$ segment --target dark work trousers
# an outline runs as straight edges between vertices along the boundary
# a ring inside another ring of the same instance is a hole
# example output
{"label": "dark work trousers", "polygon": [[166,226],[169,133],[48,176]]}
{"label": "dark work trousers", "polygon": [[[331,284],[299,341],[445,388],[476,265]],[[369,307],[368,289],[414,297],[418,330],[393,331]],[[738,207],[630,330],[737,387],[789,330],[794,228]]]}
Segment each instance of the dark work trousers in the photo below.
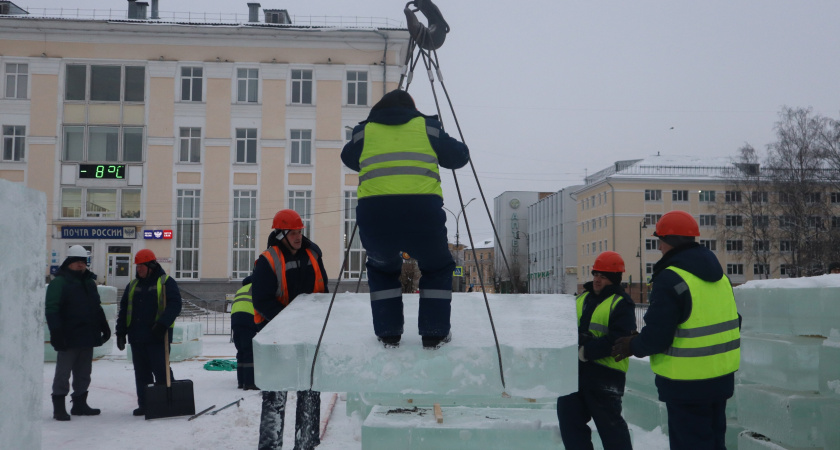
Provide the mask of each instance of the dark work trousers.
{"label": "dark work trousers", "polygon": [[[138,400],[138,405],[141,409],[145,407],[145,387],[150,384],[166,384],[165,369],[166,365],[164,345],[162,341],[151,343],[131,343],[131,347],[135,378],[136,389]],[[174,376],[170,368],[170,380],[174,381]]]}
{"label": "dark work trousers", "polygon": [[697,403],[684,403],[666,402],[668,418],[670,448],[674,450],[725,450],[726,418],[725,410],[726,406],[726,400],[721,401]]}
{"label": "dark work trousers", "polygon": [[74,348],[57,352],[56,366],[52,388],[52,395],[61,396],[66,396],[70,390],[70,377],[72,372],[73,384],[73,396],[78,396],[87,393],[91,380],[93,347],[84,347],[82,348]]}
{"label": "dark work trousers", "polygon": [[360,238],[367,252],[367,266],[374,331],[377,336],[397,336],[403,333],[404,320],[400,278],[403,260],[399,252],[405,252],[418,261],[421,277],[419,283],[420,295],[418,321],[418,328],[420,336],[446,336],[450,330],[452,275],[455,263],[448,249],[445,226],[435,227],[425,226],[422,233],[411,233],[399,234],[400,230],[381,230],[374,226],[363,227],[359,226]]}
{"label": "dark work trousers", "polygon": [[622,416],[621,395],[614,392],[599,390],[586,390],[568,395],[559,397],[557,401],[557,412],[562,440],[566,449],[571,450],[592,450],[591,430],[587,423],[593,419],[605,450],[632,450],[631,440],[627,424]]}
{"label": "dark work trousers", "polygon": [[[260,423],[258,450],[273,450],[282,449],[287,391],[262,391],[262,407]],[[296,413],[294,450],[311,450],[320,444],[319,432],[320,418],[320,392],[314,391],[298,391]]]}
{"label": "dark work trousers", "polygon": [[237,350],[236,358],[237,362],[237,379],[239,387],[254,385],[254,360],[252,339],[256,336],[256,330],[255,326],[237,326],[232,328],[234,344]]}

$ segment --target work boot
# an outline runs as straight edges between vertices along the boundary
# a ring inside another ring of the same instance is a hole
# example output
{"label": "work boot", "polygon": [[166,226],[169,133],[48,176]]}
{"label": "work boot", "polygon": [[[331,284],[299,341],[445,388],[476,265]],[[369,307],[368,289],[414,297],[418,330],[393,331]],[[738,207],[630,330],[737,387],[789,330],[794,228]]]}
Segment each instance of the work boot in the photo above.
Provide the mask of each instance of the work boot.
{"label": "work boot", "polygon": [[398,348],[401,339],[401,335],[394,336],[377,336],[378,341],[382,343],[385,348]]}
{"label": "work boot", "polygon": [[73,404],[70,413],[73,415],[90,416],[99,415],[101,411],[100,409],[95,409],[91,408],[87,405],[86,401],[88,394],[86,391],[84,394],[71,396],[71,400]]}
{"label": "work boot", "polygon": [[434,350],[438,349],[446,343],[450,342],[452,336],[451,332],[446,336],[422,336],[422,340],[423,348],[427,350]]}
{"label": "work boot", "polygon": [[67,421],[72,420],[70,416],[67,412],[65,406],[65,396],[61,395],[52,395],[52,401],[54,410],[53,417],[55,420],[62,421]]}
{"label": "work boot", "polygon": [[133,411],[133,416],[144,416],[145,414],[145,410],[143,407],[139,407],[134,410]]}

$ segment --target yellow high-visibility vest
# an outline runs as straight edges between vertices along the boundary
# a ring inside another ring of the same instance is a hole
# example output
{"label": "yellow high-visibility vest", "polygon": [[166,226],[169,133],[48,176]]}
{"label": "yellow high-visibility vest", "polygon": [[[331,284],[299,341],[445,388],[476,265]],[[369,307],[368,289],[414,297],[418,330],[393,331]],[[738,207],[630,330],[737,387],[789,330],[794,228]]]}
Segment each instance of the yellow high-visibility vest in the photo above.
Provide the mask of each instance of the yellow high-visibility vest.
{"label": "yellow high-visibility vest", "polygon": [[[616,295],[612,295],[601,302],[593,312],[589,327],[589,331],[596,337],[604,336],[608,334],[609,326],[609,320],[612,312],[620,301],[622,297]],[[626,373],[629,367],[629,360],[626,358],[619,362],[615,362],[614,357],[609,356],[592,361],[603,366]],[[579,327],[582,314],[584,302],[589,293],[585,292],[576,299],[578,325]]]}

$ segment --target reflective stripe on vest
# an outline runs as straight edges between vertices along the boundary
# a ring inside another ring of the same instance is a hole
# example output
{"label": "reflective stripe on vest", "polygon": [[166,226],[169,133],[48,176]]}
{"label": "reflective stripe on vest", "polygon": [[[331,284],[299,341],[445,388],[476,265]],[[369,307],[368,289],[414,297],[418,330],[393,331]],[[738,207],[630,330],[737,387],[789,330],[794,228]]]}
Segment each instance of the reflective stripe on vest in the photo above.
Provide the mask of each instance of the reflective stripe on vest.
{"label": "reflective stripe on vest", "polygon": [[386,125],[370,122],[365,125],[363,149],[360,158],[358,198],[382,195],[417,194],[434,194],[442,196],[437,155],[433,149],[429,140],[429,134],[438,135],[438,129],[426,128],[425,117],[417,117],[404,124],[398,125]]}
{"label": "reflective stripe on vest", "polygon": [[231,308],[231,314],[243,312],[253,315],[254,311],[252,300],[252,283],[249,283],[238,290]]}
{"label": "reflective stripe on vest", "polygon": [[[279,302],[285,307],[290,303],[288,292],[287,282],[285,274],[286,271],[298,268],[298,261],[293,261],[287,265],[284,255],[277,246],[273,246],[262,253],[270,264],[275,274],[278,283],[278,287],[275,293],[276,299]],[[321,293],[325,292],[325,284],[317,258],[314,253],[309,249],[305,249],[309,258],[308,265],[312,266],[315,276],[315,281],[312,293]],[[266,320],[259,312],[255,310],[254,315],[255,323],[259,324]]]}
{"label": "reflective stripe on vest", "polygon": [[725,275],[715,282],[707,282],[684,270],[672,266],[667,268],[680,276],[691,294],[692,304],[690,316],[684,323],[678,325],[671,347],[662,353],[651,355],[651,368],[654,373],[667,378],[677,380],[695,380],[715,378],[729,374],[738,370],[740,358],[740,335],[737,309],[731,284]]}
{"label": "reflective stripe on vest", "polygon": [[[610,317],[617,304],[620,302],[622,297],[614,295],[611,296],[601,301],[592,314],[589,327],[589,331],[597,338],[608,334]],[[614,357],[609,356],[592,361],[608,368],[620,371],[626,373],[629,367],[629,359],[626,358],[619,362],[615,362]],[[590,292],[585,292],[576,299],[578,326],[580,326],[580,321],[582,316],[584,301]]]}
{"label": "reflective stripe on vest", "polygon": [[[162,288],[168,279],[168,275],[163,275],[162,277],[158,277],[156,284],[157,302],[157,311],[155,317],[155,321],[159,320],[164,310],[163,299],[163,295],[164,290]],[[126,328],[130,325],[132,317],[133,307],[133,300],[134,292],[139,280],[136,278],[130,282],[128,296],[126,316]],[[174,322],[170,327],[170,328],[174,328]]]}

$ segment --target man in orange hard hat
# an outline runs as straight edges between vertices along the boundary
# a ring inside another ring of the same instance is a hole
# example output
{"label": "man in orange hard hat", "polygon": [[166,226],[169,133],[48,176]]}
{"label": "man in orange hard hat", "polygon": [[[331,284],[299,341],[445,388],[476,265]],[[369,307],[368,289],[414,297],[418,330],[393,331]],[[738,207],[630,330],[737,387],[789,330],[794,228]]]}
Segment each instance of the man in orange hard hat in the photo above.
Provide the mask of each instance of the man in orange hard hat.
{"label": "man in orange hard hat", "polygon": [[644,318],[645,326],[638,335],[619,339],[613,348],[615,360],[620,361],[631,355],[639,357],[649,356],[660,400],[667,404],[670,447],[676,449],[725,449],[726,418],[725,407],[734,390],[734,373],[739,369],[740,351],[740,321],[731,284],[714,254],[694,240],[700,235],[698,223],[688,212],[672,211],[665,214],[656,224],[654,236],[658,237],[663,257],[654,265],[651,283],[650,305]]}
{"label": "man in orange hard hat", "polygon": [[593,419],[605,450],[632,450],[632,445],[627,424],[622,417],[622,401],[629,361],[616,362],[611,356],[612,347],[617,339],[631,335],[636,330],[635,305],[621,287],[622,273],[626,271],[624,261],[618,253],[606,250],[597,257],[592,268],[592,280],[583,285],[584,291],[576,300],[578,321],[579,343],[578,392],[557,398],[557,412],[561,435],[565,447],[571,449],[592,448],[591,433],[588,422]]}
{"label": "man in orange hard hat", "polygon": [[[262,253],[256,262],[252,276],[252,299],[254,310],[254,320],[260,331],[300,294],[329,292],[326,285],[328,279],[321,256],[321,249],[303,234],[304,224],[299,214],[290,208],[276,212],[272,224],[273,229],[268,239],[268,249]],[[287,392],[263,391],[259,442],[258,449],[282,449],[285,410]],[[295,428],[295,449],[311,449],[319,444],[320,392],[307,390],[297,392],[297,404]]]}
{"label": "man in orange hard hat", "polygon": [[134,261],[136,268],[136,278],[128,284],[122,296],[116,326],[117,346],[120,351],[125,350],[126,338],[131,347],[138,401],[138,408],[133,411],[134,416],[145,416],[145,387],[151,383],[162,384],[166,382],[165,339],[172,343],[172,330],[174,323],[182,308],[182,301],[179,288],[175,280],[167,275],[157,261],[154,253],[148,249],[142,249],[136,253]]}

